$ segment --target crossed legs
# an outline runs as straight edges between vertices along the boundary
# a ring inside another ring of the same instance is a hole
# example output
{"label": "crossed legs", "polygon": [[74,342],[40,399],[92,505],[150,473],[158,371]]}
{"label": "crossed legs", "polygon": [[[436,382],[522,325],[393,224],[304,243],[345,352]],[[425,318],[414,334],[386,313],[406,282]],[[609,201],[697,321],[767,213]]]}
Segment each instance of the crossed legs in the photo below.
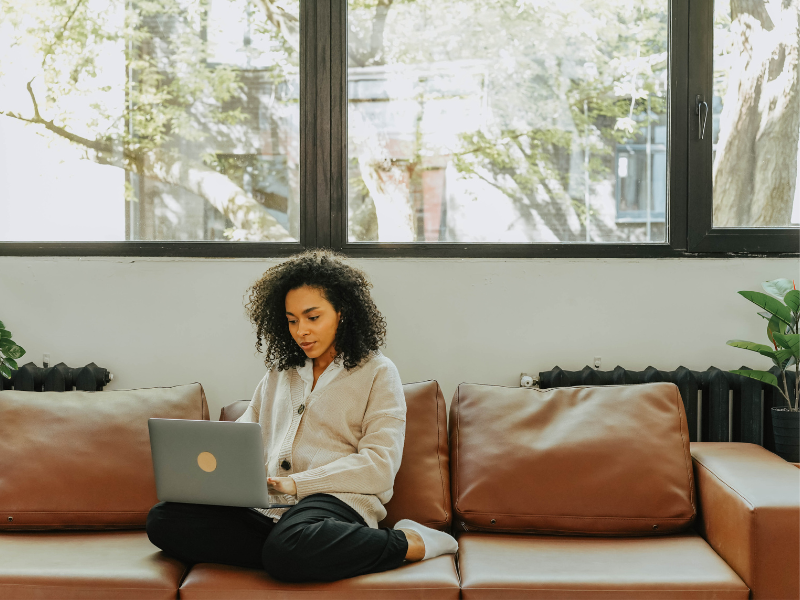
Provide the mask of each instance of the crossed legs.
{"label": "crossed legs", "polygon": [[152,508],[147,519],[147,532],[151,542],[166,553],[190,563],[210,562],[265,569],[274,579],[293,582],[331,581],[392,569],[402,565],[405,559],[414,560],[420,549],[414,534],[399,530],[370,528],[354,510],[339,499],[327,494],[315,494],[305,498],[283,514],[278,522],[247,508],[177,503],[159,503]]}

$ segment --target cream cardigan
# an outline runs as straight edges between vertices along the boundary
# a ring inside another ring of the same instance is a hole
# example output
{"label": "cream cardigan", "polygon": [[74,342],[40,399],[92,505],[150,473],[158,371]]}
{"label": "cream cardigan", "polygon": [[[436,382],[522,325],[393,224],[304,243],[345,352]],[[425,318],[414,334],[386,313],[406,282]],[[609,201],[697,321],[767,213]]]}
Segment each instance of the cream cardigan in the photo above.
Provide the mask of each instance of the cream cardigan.
{"label": "cream cardigan", "polygon": [[[258,422],[262,426],[266,477],[291,477],[297,485],[297,495],[270,496],[270,502],[292,504],[312,494],[327,493],[345,502],[363,517],[367,525],[375,529],[387,513],[383,505],[392,498],[394,478],[400,467],[405,439],[406,405],[400,376],[394,363],[377,350],[369,360],[351,371],[343,368],[323,387],[317,387],[304,399],[304,382],[296,368],[280,371],[270,369],[256,387],[252,400],[238,422]],[[256,509],[277,521],[288,508]]]}

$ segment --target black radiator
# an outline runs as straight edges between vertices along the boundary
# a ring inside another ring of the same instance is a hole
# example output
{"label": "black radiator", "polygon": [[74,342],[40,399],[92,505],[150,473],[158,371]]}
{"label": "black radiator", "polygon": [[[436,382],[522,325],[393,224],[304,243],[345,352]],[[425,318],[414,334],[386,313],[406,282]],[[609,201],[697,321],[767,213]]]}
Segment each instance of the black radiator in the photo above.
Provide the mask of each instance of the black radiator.
{"label": "black radiator", "polygon": [[[682,366],[673,371],[662,371],[649,366],[643,371],[631,371],[618,366],[612,371],[599,371],[587,366],[579,371],[566,371],[556,366],[551,371],[539,373],[539,388],[548,388],[583,385],[619,385],[658,382],[672,382],[679,388],[686,412],[691,441],[733,441],[754,443],[774,451],[771,408],[786,406],[786,401],[775,387],[755,380],[712,367],[704,371],[692,371]],[[794,390],[795,373],[787,371],[787,382],[790,392]],[[779,371],[774,367],[771,371],[782,382]],[[744,366],[740,369],[750,369]]]}
{"label": "black radiator", "polygon": [[111,381],[111,375],[108,370],[91,363],[83,367],[72,368],[62,363],[49,367],[42,368],[30,362],[13,371],[11,380],[0,375],[0,390],[12,389],[23,391],[71,391],[75,389],[82,391],[102,391],[103,387]]}

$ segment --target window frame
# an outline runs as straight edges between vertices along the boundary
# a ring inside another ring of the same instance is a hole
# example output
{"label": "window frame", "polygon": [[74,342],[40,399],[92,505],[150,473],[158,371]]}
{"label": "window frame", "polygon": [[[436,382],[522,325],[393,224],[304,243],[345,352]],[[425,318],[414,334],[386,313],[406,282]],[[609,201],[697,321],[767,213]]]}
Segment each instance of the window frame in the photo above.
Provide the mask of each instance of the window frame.
{"label": "window frame", "polygon": [[713,35],[714,1],[692,0],[690,26],[688,43],[691,60],[688,74],[689,92],[687,107],[691,107],[689,118],[689,141],[687,151],[689,162],[687,207],[689,211],[688,250],[692,252],[752,255],[785,254],[792,256],[800,256],[800,229],[788,227],[748,228],[725,228],[713,226],[712,140],[710,124],[706,123],[707,135],[700,141],[698,119],[692,118],[697,95],[708,103],[708,115],[713,114]]}
{"label": "window frame", "polygon": [[727,229],[711,228],[711,136],[699,143],[694,122],[692,93],[711,97],[713,4],[704,0],[669,0],[669,94],[667,167],[668,171],[666,241],[662,243],[606,243],[566,242],[557,243],[351,242],[347,241],[347,0],[300,0],[301,71],[300,80],[300,238],[299,242],[147,241],[97,242],[0,242],[0,256],[141,256],[229,258],[285,257],[308,248],[328,247],[353,257],[510,258],[659,258],[741,256],[800,256],[800,228]]}

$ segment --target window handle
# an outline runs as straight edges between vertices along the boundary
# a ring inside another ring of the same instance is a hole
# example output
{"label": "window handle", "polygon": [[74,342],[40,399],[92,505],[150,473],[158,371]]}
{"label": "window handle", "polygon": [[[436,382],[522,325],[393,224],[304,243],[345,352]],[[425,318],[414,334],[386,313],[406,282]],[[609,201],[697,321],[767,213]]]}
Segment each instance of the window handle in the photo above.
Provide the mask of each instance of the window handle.
{"label": "window handle", "polygon": [[[706,124],[708,113],[708,104],[704,101],[702,101],[702,97],[698,94],[696,97],[696,113],[698,116],[698,135],[700,140],[704,140],[704,132]],[[701,105],[705,109],[701,117]]]}

